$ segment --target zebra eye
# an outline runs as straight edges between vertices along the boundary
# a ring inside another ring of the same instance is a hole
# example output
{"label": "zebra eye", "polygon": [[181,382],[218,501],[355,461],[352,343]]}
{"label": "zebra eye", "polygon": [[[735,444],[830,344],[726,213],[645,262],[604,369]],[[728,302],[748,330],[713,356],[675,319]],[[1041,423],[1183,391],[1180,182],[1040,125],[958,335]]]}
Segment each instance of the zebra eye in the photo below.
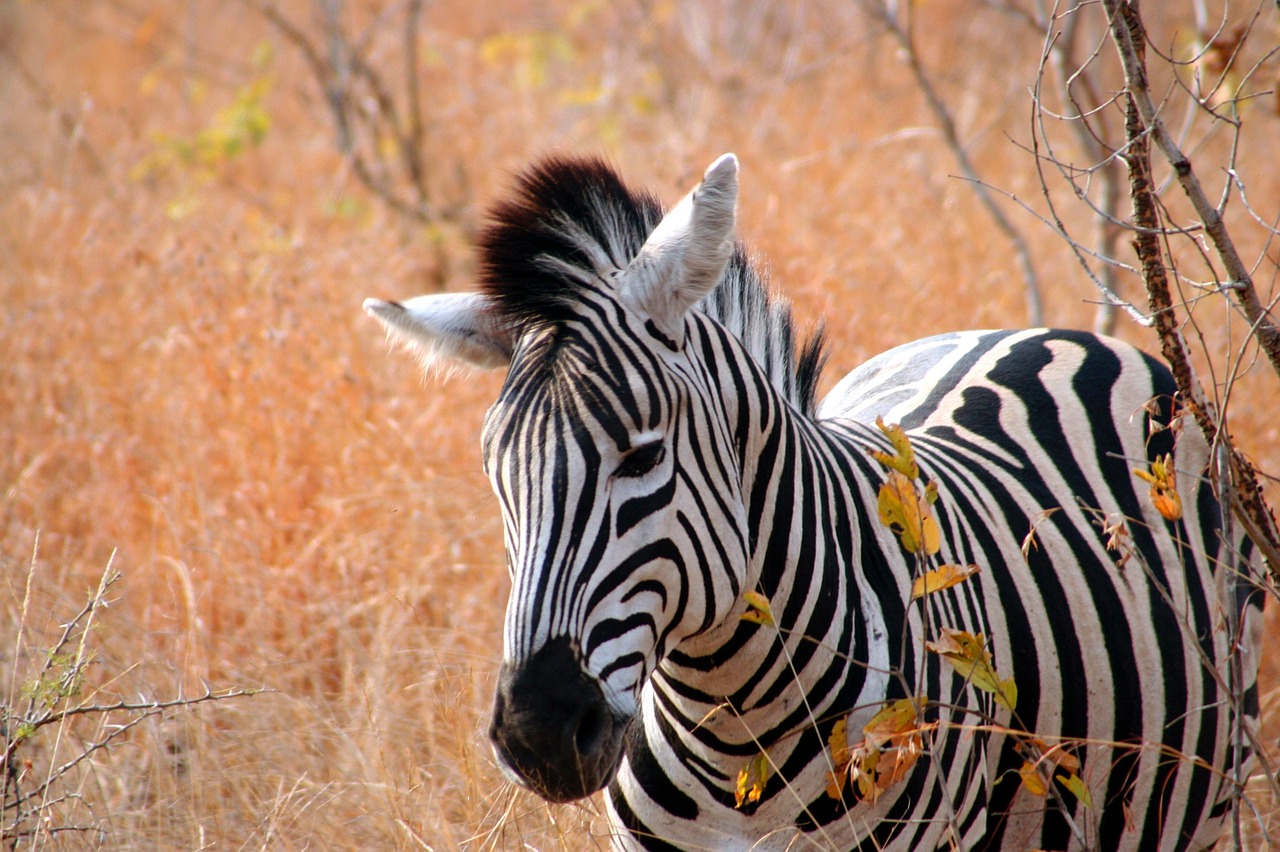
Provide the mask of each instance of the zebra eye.
{"label": "zebra eye", "polygon": [[659,440],[635,447],[622,461],[615,472],[615,476],[626,478],[634,478],[642,476],[654,469],[662,460],[665,455],[665,448]]}

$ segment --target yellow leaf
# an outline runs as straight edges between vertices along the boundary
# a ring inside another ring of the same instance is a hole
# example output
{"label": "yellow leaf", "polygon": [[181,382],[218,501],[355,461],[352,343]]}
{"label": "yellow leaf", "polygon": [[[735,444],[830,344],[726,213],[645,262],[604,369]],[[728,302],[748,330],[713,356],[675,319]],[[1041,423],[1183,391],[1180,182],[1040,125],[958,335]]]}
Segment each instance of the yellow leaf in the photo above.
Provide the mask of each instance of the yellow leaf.
{"label": "yellow leaf", "polygon": [[735,808],[741,808],[745,802],[755,802],[759,801],[771,771],[771,767],[767,754],[760,752],[751,759],[738,773],[735,795]]}
{"label": "yellow leaf", "polygon": [[829,736],[828,743],[831,750],[831,757],[833,770],[827,773],[827,794],[833,799],[840,800],[842,796],[852,759],[852,755],[847,739],[847,719],[840,719],[835,723]]}
{"label": "yellow leaf", "polygon": [[893,454],[872,450],[871,454],[874,459],[888,469],[897,472],[910,479],[918,478],[919,470],[914,458],[914,452],[909,439],[899,424],[886,425],[881,418],[877,417],[876,425],[889,441],[894,450]]}
{"label": "yellow leaf", "polygon": [[1038,771],[1035,764],[1026,760],[1019,771],[1023,787],[1031,794],[1038,797],[1043,797],[1047,795],[1048,787],[1043,778]]}
{"label": "yellow leaf", "polygon": [[772,626],[775,624],[768,598],[761,593],[754,591],[747,591],[743,593],[743,598],[748,605],[748,609],[740,616],[740,620]]}
{"label": "yellow leaf", "polygon": [[913,482],[894,469],[889,474],[888,480],[880,486],[878,497],[878,514],[880,522],[897,534],[904,548],[910,552],[932,555],[939,551],[941,540],[940,529],[930,510],[927,501],[922,501]]}
{"label": "yellow leaf", "polygon": [[832,761],[837,770],[846,767],[851,759],[850,749],[847,739],[847,719],[840,719],[833,726],[829,739],[829,743],[832,754]]}
{"label": "yellow leaf", "polygon": [[922,696],[912,698],[903,698],[887,704],[870,719],[863,729],[868,741],[877,746],[881,746],[890,741],[894,736],[913,731],[919,730],[918,719],[928,701]]}
{"label": "yellow leaf", "polygon": [[1153,460],[1150,464],[1150,472],[1134,467],[1131,471],[1150,485],[1150,496],[1154,506],[1167,521],[1176,521],[1182,517],[1182,506],[1181,499],[1177,491],[1176,472],[1171,454],[1166,454]]}
{"label": "yellow leaf", "polygon": [[1087,808],[1092,808],[1093,804],[1091,794],[1088,788],[1076,773],[1071,773],[1067,778],[1060,775],[1056,778]]}
{"label": "yellow leaf", "polygon": [[979,571],[979,566],[975,564],[964,566],[953,564],[944,564],[937,569],[928,571],[914,581],[911,596],[913,600],[921,598],[930,593],[946,589],[965,581]]}
{"label": "yellow leaf", "polygon": [[1017,705],[1017,686],[1015,682],[1011,677],[1000,681],[998,688],[993,694],[997,702],[1002,704],[1011,711],[1015,710]]}
{"label": "yellow leaf", "polygon": [[1017,694],[1016,685],[1012,679],[1001,680],[993,667],[990,655],[985,646],[985,637],[980,633],[975,635],[943,626],[938,642],[926,642],[926,649],[937,653],[952,666],[960,676],[980,690],[993,694],[996,701],[1011,710],[1016,708]]}

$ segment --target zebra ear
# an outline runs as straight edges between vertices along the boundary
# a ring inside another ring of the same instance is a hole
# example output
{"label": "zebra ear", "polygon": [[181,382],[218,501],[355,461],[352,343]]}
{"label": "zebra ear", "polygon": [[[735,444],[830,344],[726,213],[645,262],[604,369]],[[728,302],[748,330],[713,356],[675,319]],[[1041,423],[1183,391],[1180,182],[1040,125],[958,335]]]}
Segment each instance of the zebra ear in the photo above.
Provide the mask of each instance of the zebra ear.
{"label": "zebra ear", "polygon": [[621,280],[622,297],[633,307],[652,318],[662,333],[678,346],[683,340],[684,315],[717,285],[733,252],[738,186],[737,180],[738,162],[734,154],[724,154],[709,167],[700,185],[666,214],[625,271]]}
{"label": "zebra ear", "polygon": [[431,370],[442,361],[453,361],[475,367],[490,369],[509,366],[513,348],[511,334],[497,322],[489,311],[485,296],[473,293],[450,293],[418,296],[403,302],[392,302],[366,298],[363,308],[384,326],[390,338],[402,344],[419,357],[424,369]]}

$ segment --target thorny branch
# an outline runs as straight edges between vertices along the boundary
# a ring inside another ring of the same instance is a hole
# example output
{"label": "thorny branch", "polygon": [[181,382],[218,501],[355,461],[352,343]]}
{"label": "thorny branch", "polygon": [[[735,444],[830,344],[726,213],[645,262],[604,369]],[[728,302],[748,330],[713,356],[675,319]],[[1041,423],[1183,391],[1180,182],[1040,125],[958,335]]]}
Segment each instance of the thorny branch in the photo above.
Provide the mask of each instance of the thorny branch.
{"label": "thorny branch", "polygon": [[1202,222],[1229,277],[1226,287],[1236,298],[1251,326],[1252,332],[1276,373],[1280,377],[1280,327],[1258,297],[1251,275],[1228,232],[1219,210],[1208,198],[1195,174],[1190,159],[1183,153],[1162,121],[1149,89],[1145,64],[1146,33],[1137,10],[1137,0],[1104,0],[1113,38],[1124,67],[1127,93],[1140,118],[1144,132],[1148,132],[1172,167],[1177,179]]}
{"label": "thorny branch", "polygon": [[[1280,582],[1280,536],[1272,513],[1259,486],[1257,471],[1226,436],[1196,377],[1179,328],[1160,242],[1161,220],[1151,173],[1150,142],[1154,139],[1168,157],[1197,210],[1231,277],[1238,297],[1245,286],[1255,302],[1257,298],[1247,272],[1216,210],[1207,203],[1188,159],[1184,157],[1164,129],[1150,99],[1145,62],[1146,35],[1134,0],[1104,0],[1112,38],[1124,67],[1126,90],[1126,152],[1135,225],[1134,246],[1140,259],[1155,326],[1161,342],[1163,356],[1171,368],[1181,396],[1211,447],[1226,446],[1233,494],[1232,510],[1268,562],[1273,580]],[[1266,352],[1268,346],[1280,346],[1280,340],[1268,342],[1264,332],[1277,330],[1265,315],[1255,316],[1245,307],[1255,337]],[[1273,363],[1280,375],[1280,347]],[[1208,218],[1202,202],[1213,216]]]}

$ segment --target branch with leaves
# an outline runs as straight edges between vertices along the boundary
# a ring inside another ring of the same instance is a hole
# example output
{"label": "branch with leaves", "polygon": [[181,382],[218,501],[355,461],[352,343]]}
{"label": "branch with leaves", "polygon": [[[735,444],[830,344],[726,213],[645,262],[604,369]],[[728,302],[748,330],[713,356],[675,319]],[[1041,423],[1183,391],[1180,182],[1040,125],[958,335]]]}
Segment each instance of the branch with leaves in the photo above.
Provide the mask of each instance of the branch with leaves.
{"label": "branch with leaves", "polygon": [[[1150,144],[1152,140],[1162,150],[1196,211],[1231,280],[1222,287],[1234,295],[1249,322],[1252,335],[1280,377],[1280,335],[1270,310],[1262,307],[1249,274],[1217,208],[1209,204],[1191,164],[1170,135],[1151,99],[1146,66],[1147,36],[1135,1],[1104,0],[1112,40],[1121,58],[1125,77],[1125,150],[1134,220],[1134,248],[1138,257],[1163,355],[1172,369],[1180,396],[1211,446],[1226,448],[1231,487],[1219,486],[1230,498],[1231,509],[1268,562],[1273,580],[1280,584],[1280,535],[1274,515],[1263,494],[1256,469],[1238,449],[1222,427],[1221,415],[1210,405],[1192,367],[1169,284],[1163,239],[1166,235],[1152,170]],[[1208,474],[1217,478],[1215,467]]]}

